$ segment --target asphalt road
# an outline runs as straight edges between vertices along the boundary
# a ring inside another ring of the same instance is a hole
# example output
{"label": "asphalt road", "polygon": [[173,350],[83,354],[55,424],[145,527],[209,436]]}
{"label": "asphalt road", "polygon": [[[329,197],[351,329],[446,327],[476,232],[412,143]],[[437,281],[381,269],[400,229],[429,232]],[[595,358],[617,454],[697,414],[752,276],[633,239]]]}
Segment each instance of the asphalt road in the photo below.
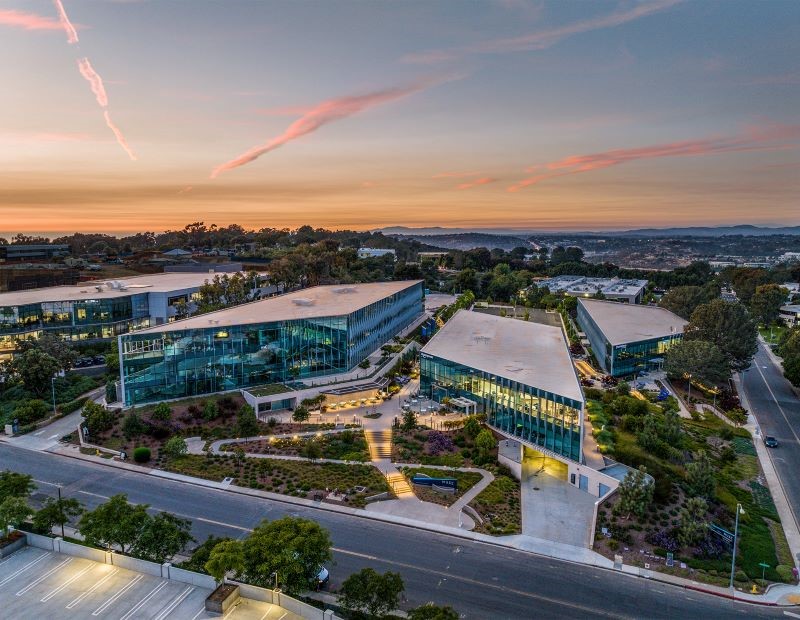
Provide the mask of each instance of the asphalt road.
{"label": "asphalt road", "polygon": [[759,348],[749,369],[742,373],[742,384],[752,412],[755,416],[763,436],[772,435],[779,441],[779,448],[768,450],[788,500],[789,505],[796,522],[800,523],[800,433],[800,400],[794,393],[790,384],[783,376],[781,368],[772,361],[763,344],[759,343]]}
{"label": "asphalt road", "polygon": [[150,504],[152,508],[171,512],[193,520],[193,534],[199,541],[211,534],[241,537],[264,518],[273,519],[289,514],[314,519],[330,531],[335,549],[335,561],[330,567],[333,588],[351,573],[365,567],[400,572],[406,584],[407,607],[430,601],[454,606],[465,618],[525,619],[532,618],[688,618],[783,617],[780,610],[745,604],[617,573],[434,533],[310,508],[182,483],[52,454],[24,450],[0,443],[0,467],[31,474],[38,483],[37,493],[55,495],[54,483],[62,484],[64,497],[76,497],[91,509],[116,493],[126,493],[131,501]]}

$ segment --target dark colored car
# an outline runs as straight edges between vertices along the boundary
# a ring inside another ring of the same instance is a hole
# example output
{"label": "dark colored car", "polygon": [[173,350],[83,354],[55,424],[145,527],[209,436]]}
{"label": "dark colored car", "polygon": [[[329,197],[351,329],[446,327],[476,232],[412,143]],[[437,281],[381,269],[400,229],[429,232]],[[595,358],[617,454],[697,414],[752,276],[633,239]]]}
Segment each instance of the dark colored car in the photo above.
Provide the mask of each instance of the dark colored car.
{"label": "dark colored car", "polygon": [[773,436],[766,436],[764,440],[765,446],[769,448],[777,448],[779,444],[778,443],[777,439]]}

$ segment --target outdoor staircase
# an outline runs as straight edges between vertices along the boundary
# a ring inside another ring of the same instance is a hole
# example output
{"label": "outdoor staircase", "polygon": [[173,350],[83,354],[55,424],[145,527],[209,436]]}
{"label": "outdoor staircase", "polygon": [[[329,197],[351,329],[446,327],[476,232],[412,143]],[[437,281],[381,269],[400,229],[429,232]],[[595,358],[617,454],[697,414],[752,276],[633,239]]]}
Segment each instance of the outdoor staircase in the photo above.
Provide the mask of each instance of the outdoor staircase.
{"label": "outdoor staircase", "polygon": [[392,455],[392,430],[387,430],[375,431],[365,430],[364,435],[369,448],[371,460],[390,459]]}
{"label": "outdoor staircase", "polygon": [[401,499],[405,497],[414,497],[414,493],[411,486],[406,479],[400,472],[395,470],[385,473],[386,479],[392,491],[397,497]]}

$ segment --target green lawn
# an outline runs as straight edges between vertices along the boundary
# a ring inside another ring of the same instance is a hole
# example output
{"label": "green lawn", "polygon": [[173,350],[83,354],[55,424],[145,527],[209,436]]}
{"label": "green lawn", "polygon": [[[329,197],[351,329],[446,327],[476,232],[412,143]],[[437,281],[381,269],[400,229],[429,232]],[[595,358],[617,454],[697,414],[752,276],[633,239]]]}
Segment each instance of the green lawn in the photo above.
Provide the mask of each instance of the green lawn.
{"label": "green lawn", "polygon": [[259,397],[269,396],[286,392],[292,392],[292,388],[280,383],[273,383],[246,390],[254,396]]}
{"label": "green lawn", "polygon": [[781,339],[784,334],[789,328],[783,325],[778,325],[771,327],[759,326],[759,333],[766,342],[772,344],[777,344]]}

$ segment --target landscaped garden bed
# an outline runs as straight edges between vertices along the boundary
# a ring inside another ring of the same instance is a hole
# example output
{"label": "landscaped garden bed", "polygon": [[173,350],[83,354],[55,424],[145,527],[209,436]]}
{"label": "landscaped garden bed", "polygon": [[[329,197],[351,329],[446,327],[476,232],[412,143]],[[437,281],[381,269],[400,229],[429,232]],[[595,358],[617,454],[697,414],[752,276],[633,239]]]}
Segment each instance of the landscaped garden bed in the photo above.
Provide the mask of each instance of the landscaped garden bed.
{"label": "landscaped garden bed", "polygon": [[506,535],[517,534],[521,532],[521,488],[520,483],[505,466],[499,465],[485,467],[494,474],[495,478],[469,505],[476,510],[483,520],[483,524],[476,522],[475,531],[496,535]]}
{"label": "landscaped garden bed", "polygon": [[[750,434],[745,430],[733,427],[710,413],[694,414],[692,419],[684,419],[669,411],[650,411],[639,413],[641,406],[624,396],[607,393],[602,400],[590,400],[589,409],[598,442],[611,457],[633,467],[644,466],[655,481],[650,500],[625,502],[620,492],[600,506],[594,548],[608,557],[620,554],[626,564],[642,566],[724,586],[730,581],[731,543],[709,527],[709,523],[733,533],[737,503],[745,510],[740,516],[735,582],[742,589],[766,586],[761,580],[762,569],[767,581],[790,581],[793,562],[771,495],[765,484]],[[673,554],[674,566],[666,567],[666,555]]]}
{"label": "landscaped garden bed", "polygon": [[481,459],[481,453],[476,444],[475,436],[469,433],[467,428],[462,428],[450,431],[442,431],[419,428],[411,430],[403,430],[395,427],[393,437],[393,461],[401,463],[417,463],[425,465],[437,465],[453,467],[480,467],[485,462],[496,462],[497,456],[496,447],[488,451]]}
{"label": "landscaped garden bed", "polygon": [[451,505],[482,479],[482,475],[477,472],[466,472],[448,469],[447,470],[421,467],[402,467],[401,471],[411,484],[412,476],[420,474],[433,478],[455,478],[457,482],[457,492],[451,493],[439,492],[427,486],[419,485],[412,485],[416,496],[421,500],[446,506]]}
{"label": "landscaped garden bed", "polygon": [[261,458],[238,458],[232,455],[185,455],[166,462],[165,470],[216,481],[231,478],[236,485],[310,499],[315,499],[335,490],[346,497],[345,504],[362,508],[366,503],[366,497],[389,491],[386,480],[378,470],[370,465],[327,463]]}
{"label": "landscaped garden bed", "polygon": [[[329,433],[311,437],[281,438],[224,444],[221,449],[225,451],[233,451],[237,446],[251,454],[270,454],[307,457],[312,454],[317,458],[352,461],[368,461],[370,457],[363,431],[359,430],[348,430],[336,433]],[[309,448],[309,444],[314,444],[317,449],[312,452]]]}

